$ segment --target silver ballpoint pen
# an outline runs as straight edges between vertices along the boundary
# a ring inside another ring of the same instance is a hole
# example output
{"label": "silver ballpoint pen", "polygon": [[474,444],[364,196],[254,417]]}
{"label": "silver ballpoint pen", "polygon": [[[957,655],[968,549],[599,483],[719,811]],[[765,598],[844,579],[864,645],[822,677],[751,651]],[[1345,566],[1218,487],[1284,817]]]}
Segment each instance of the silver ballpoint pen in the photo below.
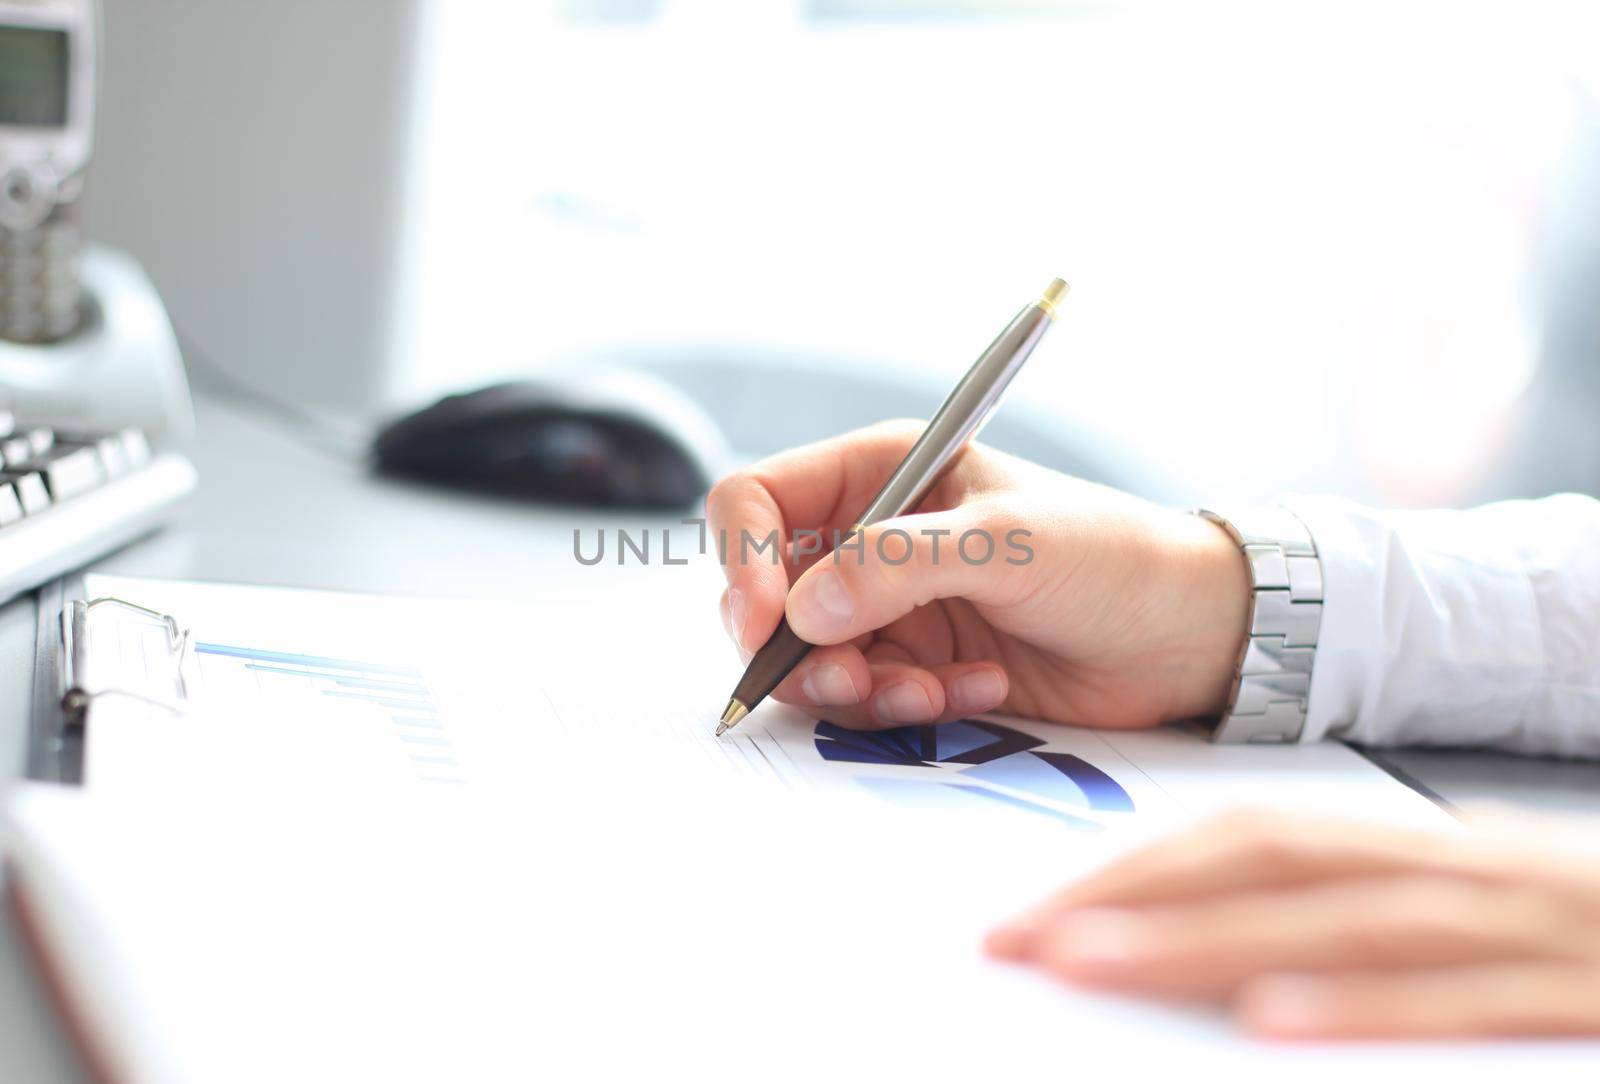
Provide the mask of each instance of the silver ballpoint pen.
{"label": "silver ballpoint pen", "polygon": [[[1054,279],[1039,298],[1023,308],[966,372],[912,448],[846,535],[912,510],[929,492],[967,443],[975,436],[1055,318],[1057,307],[1069,289],[1065,281]],[[739,723],[795,668],[813,646],[799,638],[783,619],[772,637],[755,653],[722,714],[715,733],[720,736]]]}

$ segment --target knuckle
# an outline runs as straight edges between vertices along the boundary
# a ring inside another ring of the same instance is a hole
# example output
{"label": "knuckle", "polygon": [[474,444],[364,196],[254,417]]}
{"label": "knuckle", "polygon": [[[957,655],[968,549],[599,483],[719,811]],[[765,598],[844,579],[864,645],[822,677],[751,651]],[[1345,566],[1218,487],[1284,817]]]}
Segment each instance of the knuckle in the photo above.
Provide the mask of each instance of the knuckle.
{"label": "knuckle", "polygon": [[873,543],[868,532],[862,532],[860,550],[853,547],[837,549],[822,563],[835,572],[847,588],[854,594],[870,592],[881,579],[881,564],[875,559]]}
{"label": "knuckle", "polygon": [[880,580],[893,580],[902,577],[907,569],[919,563],[925,549],[916,531],[902,524],[892,523],[882,526],[875,526],[863,531],[863,558],[861,565],[864,572]]}
{"label": "knuckle", "polygon": [[1034,521],[1011,502],[1002,500],[983,500],[972,504],[970,514],[973,526],[988,531],[999,539],[1005,539],[1012,531],[1028,531]]}
{"label": "knuckle", "polygon": [[1296,862],[1304,852],[1304,845],[1292,830],[1276,822],[1273,817],[1263,812],[1238,811],[1225,816],[1226,820],[1220,827],[1226,835],[1231,856],[1240,863],[1253,868],[1281,866]]}
{"label": "knuckle", "polygon": [[888,439],[913,441],[919,437],[927,426],[926,421],[907,417],[899,417],[881,421],[873,424],[863,431],[868,434]]}
{"label": "knuckle", "polygon": [[1577,913],[1562,900],[1533,886],[1487,884],[1453,878],[1431,877],[1428,885],[1419,887],[1411,909],[1425,912],[1444,925],[1446,931],[1463,938],[1504,937],[1541,939],[1552,938],[1563,943],[1571,943],[1577,930],[1588,925],[1590,916]]}
{"label": "knuckle", "polygon": [[895,452],[903,452],[916,442],[926,428],[927,421],[903,417],[880,421],[855,431],[844,438],[843,443],[848,447],[867,450],[878,449]]}
{"label": "knuckle", "polygon": [[738,472],[724,477],[711,487],[706,498],[706,510],[708,518],[718,519],[726,515],[728,511],[748,489],[752,481],[751,477],[745,472]]}
{"label": "knuckle", "polygon": [[1376,956],[1385,956],[1395,940],[1416,941],[1426,938],[1426,931],[1414,929],[1403,929],[1397,924],[1369,911],[1363,911],[1350,917],[1340,926],[1328,935],[1330,946],[1336,955],[1353,960],[1364,960]]}
{"label": "knuckle", "polygon": [[1385,893],[1376,895],[1365,912],[1366,920],[1355,925],[1346,935],[1352,947],[1378,947],[1378,943],[1399,940],[1409,942],[1473,937],[1485,931],[1480,924],[1483,912],[1464,898],[1463,885],[1439,877],[1418,875],[1400,879]]}
{"label": "knuckle", "polygon": [[859,548],[838,549],[825,563],[838,574],[848,594],[857,601],[861,619],[869,621],[881,618],[885,609],[902,609],[903,586],[907,578],[905,571],[911,562],[897,563],[907,549],[901,540],[891,538],[879,549],[884,532],[876,528],[861,532]]}
{"label": "knuckle", "polygon": [[1265,811],[1254,807],[1241,806],[1232,808],[1218,814],[1210,820],[1208,830],[1227,840],[1241,842],[1255,839],[1271,821],[1270,815]]}

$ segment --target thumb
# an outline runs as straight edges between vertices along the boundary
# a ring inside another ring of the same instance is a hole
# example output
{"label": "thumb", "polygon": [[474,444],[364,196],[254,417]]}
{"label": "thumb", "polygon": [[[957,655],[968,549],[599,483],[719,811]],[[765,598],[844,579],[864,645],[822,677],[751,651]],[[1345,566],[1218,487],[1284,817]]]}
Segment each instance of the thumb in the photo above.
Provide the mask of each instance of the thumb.
{"label": "thumb", "polygon": [[968,507],[937,513],[904,517],[879,523],[845,540],[798,579],[786,598],[786,614],[793,632],[811,644],[835,644],[879,629],[934,599],[964,597],[980,603],[999,601],[1032,551],[1016,544],[1014,533],[995,529]]}

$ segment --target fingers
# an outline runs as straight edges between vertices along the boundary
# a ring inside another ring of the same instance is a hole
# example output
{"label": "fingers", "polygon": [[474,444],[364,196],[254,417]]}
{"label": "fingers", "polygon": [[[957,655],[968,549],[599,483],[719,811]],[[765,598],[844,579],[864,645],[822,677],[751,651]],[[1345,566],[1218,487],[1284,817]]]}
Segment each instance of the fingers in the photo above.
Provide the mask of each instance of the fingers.
{"label": "fingers", "polygon": [[873,680],[868,662],[859,649],[849,644],[814,648],[774,691],[773,696],[783,702],[822,709],[851,707],[862,703],[870,696]]}
{"label": "fingers", "polygon": [[1167,904],[1138,908],[1073,910],[1059,917],[1036,936],[1032,953],[1040,966],[1073,983],[1155,995],[1213,999],[1228,996],[1259,974],[1374,969],[1404,970],[1516,960],[1567,960],[1597,953],[1594,934],[1580,917],[1538,893],[1446,878],[1417,877],[1340,881],[1279,891],[1247,893],[1181,904]]}
{"label": "fingers", "polygon": [[923,668],[890,664],[877,664],[872,667],[873,689],[864,718],[835,720],[846,726],[857,724],[865,728],[877,728],[945,722],[998,709],[1004,703],[1009,687],[1004,668],[990,662],[977,661],[936,665]]}
{"label": "fingers", "polygon": [[1004,668],[988,663],[954,664],[936,668],[934,672],[944,686],[946,697],[946,716],[940,722],[1001,709],[1009,693],[1009,681]]}
{"label": "fingers", "polygon": [[1426,873],[1504,880],[1531,874],[1533,863],[1498,848],[1491,849],[1467,834],[1441,834],[1270,810],[1245,809],[1226,814],[1159,842],[1107,866],[1062,891],[1045,907],[1122,906],[1184,900],[1223,893],[1284,887],[1334,878]]}
{"label": "fingers", "polygon": [[[720,481],[707,497],[707,524],[717,542],[732,597],[733,633],[742,649],[752,652],[771,635],[783,613],[784,596],[789,586],[789,571],[783,559],[794,531],[821,531],[823,542],[831,545],[833,531],[846,529],[867,505],[922,431],[922,423],[905,421],[882,424],[779,454]],[[995,479],[1003,469],[991,453],[970,447],[940,484],[941,493],[957,494]]]}
{"label": "fingers", "polygon": [[1297,816],[1281,810],[1240,809],[1168,837],[1112,863],[1065,888],[994,932],[989,939],[990,951],[1002,958],[1022,959],[1030,954],[1032,938],[1055,918],[1075,908],[1136,906],[1187,901],[1231,893],[1290,887],[1330,879],[1423,873],[1489,876],[1496,867],[1481,847],[1474,847],[1470,838],[1418,832],[1323,817]]}
{"label": "fingers", "polygon": [[1005,672],[998,664],[980,661],[920,667],[885,645],[874,645],[865,656],[859,648],[848,644],[815,648],[774,694],[778,699],[810,709],[847,728],[870,729],[938,723],[994,710],[1002,705],[1010,689]]}
{"label": "fingers", "polygon": [[1246,986],[1235,1007],[1243,1026],[1261,1036],[1286,1039],[1348,1039],[1578,1036],[1600,1034],[1600,1000],[1593,995],[1600,986],[1600,969],[1592,965],[1535,962],[1485,965],[1401,973],[1361,973],[1317,976],[1267,975]]}
{"label": "fingers", "polygon": [[[789,576],[783,564],[784,517],[773,494],[749,477],[736,476],[714,487],[707,504],[707,517],[728,584],[723,601],[726,626],[740,652],[746,656],[766,641],[778,627],[789,586]],[[729,523],[744,525],[730,531]]]}
{"label": "fingers", "polygon": [[981,604],[1003,605],[1023,584],[1018,565],[1006,562],[1007,531],[982,509],[971,507],[902,518],[868,527],[799,577],[788,594],[786,613],[795,632],[810,643],[837,644],[883,627],[936,599],[965,598]]}
{"label": "fingers", "polygon": [[845,527],[865,507],[914,442],[922,429],[917,422],[889,422],[780,453],[720,481],[708,496],[708,525],[715,531],[765,533],[771,529]]}
{"label": "fingers", "polygon": [[1259,1034],[1290,1038],[1423,1037],[1600,1033],[1600,1010],[1592,993],[1600,979],[1600,911],[1590,873],[1572,863],[1539,858],[1537,849],[1460,834],[1428,834],[1261,811],[1230,815],[1113,864],[991,935],[985,947],[997,957],[1034,964],[1071,983],[1150,996],[1232,1000],[1244,1024]]}
{"label": "fingers", "polygon": [[928,670],[901,662],[877,662],[872,666],[873,688],[862,715],[866,726],[879,728],[932,723],[945,713],[946,693],[937,675]]}

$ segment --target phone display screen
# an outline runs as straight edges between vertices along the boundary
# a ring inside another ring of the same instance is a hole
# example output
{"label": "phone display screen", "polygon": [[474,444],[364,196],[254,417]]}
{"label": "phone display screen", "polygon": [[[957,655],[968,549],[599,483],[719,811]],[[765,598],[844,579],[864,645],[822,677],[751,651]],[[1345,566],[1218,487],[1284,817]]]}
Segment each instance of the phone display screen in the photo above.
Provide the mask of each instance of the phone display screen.
{"label": "phone display screen", "polygon": [[61,30],[0,25],[0,125],[59,127],[67,122],[69,67],[69,34]]}

